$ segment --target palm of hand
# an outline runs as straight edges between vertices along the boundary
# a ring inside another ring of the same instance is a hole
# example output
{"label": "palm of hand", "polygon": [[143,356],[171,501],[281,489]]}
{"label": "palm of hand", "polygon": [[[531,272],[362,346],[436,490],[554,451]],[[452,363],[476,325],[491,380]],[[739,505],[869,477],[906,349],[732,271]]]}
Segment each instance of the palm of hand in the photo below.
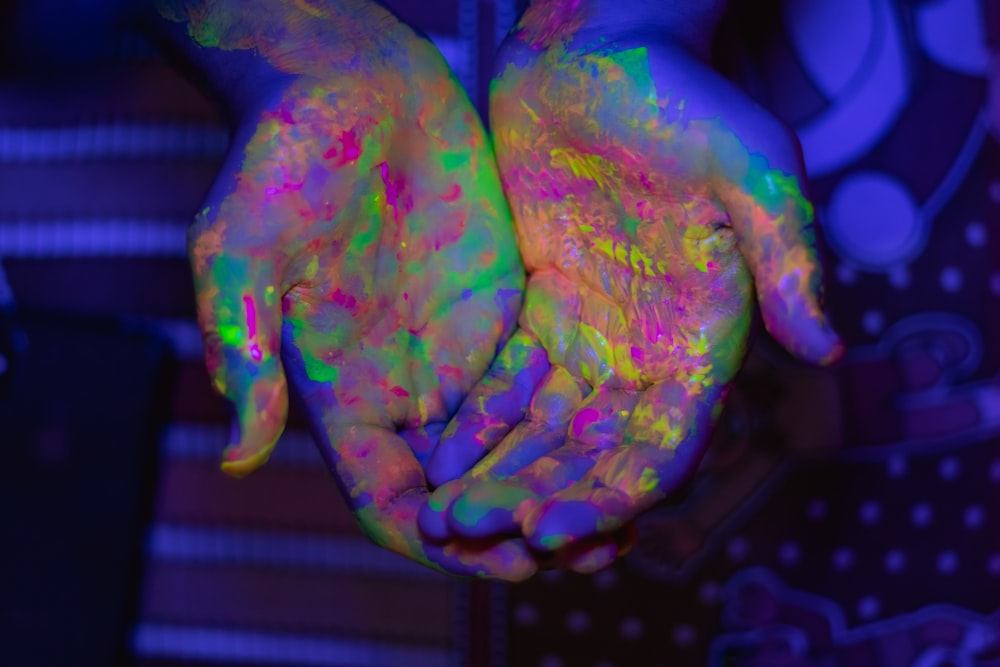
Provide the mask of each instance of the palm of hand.
{"label": "palm of hand", "polygon": [[[750,262],[760,290],[782,291],[781,316],[796,308],[814,321],[823,320],[812,296],[819,272],[802,236],[809,206],[747,151],[735,133],[717,118],[698,120],[697,88],[684,100],[659,99],[646,49],[567,52],[558,46],[522,65],[510,65],[493,85],[491,110],[498,160],[530,278],[515,344],[542,347],[548,362],[537,362],[530,405],[493,452],[466,477],[437,491],[431,505],[447,510],[450,531],[473,536],[522,529],[535,547],[551,549],[583,537],[615,530],[686,478],[700,459],[713,413],[742,358],[753,302]],[[436,457],[460,471],[459,462],[496,444],[498,427],[473,408],[464,407]],[[615,556],[615,548],[570,563],[578,569],[594,569]],[[478,393],[520,395],[512,383],[491,390],[488,385]],[[447,533],[447,529],[425,517],[428,532]],[[770,184],[763,198],[751,190],[756,181]],[[810,341],[800,344],[791,345],[808,354]]]}
{"label": "palm of hand", "polygon": [[363,73],[294,80],[262,113],[240,156],[235,151],[228,169],[234,179],[220,179],[190,237],[202,327],[206,334],[208,364],[219,388],[238,406],[242,435],[239,445],[228,450],[224,467],[241,475],[264,463],[284,425],[287,404],[285,373],[301,395],[323,453],[365,530],[376,542],[423,562],[460,574],[484,573],[520,579],[534,570],[521,545],[510,541],[474,546],[424,544],[416,528],[415,517],[428,492],[421,465],[457,406],[487,367],[501,339],[509,334],[519,308],[523,278],[507,209],[485,135],[472,109],[432,46],[416,38],[407,46],[407,72],[392,62]]}

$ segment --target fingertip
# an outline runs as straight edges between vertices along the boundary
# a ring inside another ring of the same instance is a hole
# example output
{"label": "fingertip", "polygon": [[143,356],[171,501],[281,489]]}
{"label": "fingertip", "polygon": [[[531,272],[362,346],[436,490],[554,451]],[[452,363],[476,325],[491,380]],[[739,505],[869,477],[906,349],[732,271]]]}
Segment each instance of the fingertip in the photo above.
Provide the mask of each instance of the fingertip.
{"label": "fingertip", "polygon": [[591,536],[599,532],[602,518],[601,514],[595,506],[584,500],[572,501],[547,501],[528,516],[524,526],[525,539],[531,547],[540,551],[555,551],[583,538]]}
{"label": "fingertip", "polygon": [[817,365],[828,365],[843,357],[844,345],[840,337],[833,328],[828,318],[819,306],[813,294],[797,292],[791,295],[773,291],[759,293],[761,312],[766,329],[789,353],[802,360]]}
{"label": "fingertip", "polygon": [[230,399],[239,418],[234,420],[230,438],[233,443],[224,450],[221,468],[225,473],[238,477],[247,475],[266,463],[285,428],[288,409],[288,393],[284,376],[279,369],[276,377],[269,380],[260,379],[249,387],[240,387],[230,392]]}
{"label": "fingertip", "polygon": [[593,574],[611,565],[617,558],[619,554],[619,549],[617,544],[609,538],[609,540],[591,546],[577,554],[573,555],[568,562],[566,568],[581,574]]}
{"label": "fingertip", "polygon": [[223,460],[220,465],[221,471],[235,478],[243,478],[264,465],[268,460],[274,448],[273,444],[268,447],[264,447],[253,453],[246,453],[245,449],[239,445],[228,446],[223,453]]}
{"label": "fingertip", "polygon": [[418,512],[417,522],[420,532],[426,537],[432,540],[441,541],[448,539],[451,536],[446,515],[425,505]]}
{"label": "fingertip", "polygon": [[532,563],[529,562],[519,567],[514,569],[510,575],[502,578],[509,583],[521,583],[533,577],[538,572],[538,567]]}
{"label": "fingertip", "polygon": [[812,364],[822,366],[830,365],[842,358],[845,350],[844,342],[824,318],[817,320],[810,318],[797,319],[793,317],[789,322],[773,323],[767,329],[793,356]]}
{"label": "fingertip", "polygon": [[252,418],[238,428],[233,439],[237,443],[227,446],[223,453],[221,467],[224,473],[239,478],[246,476],[264,465],[269,459],[284,429],[286,411],[279,410],[273,419]]}
{"label": "fingertip", "polygon": [[471,538],[480,538],[519,532],[519,520],[528,515],[538,502],[537,496],[530,490],[501,482],[483,482],[474,486],[456,499],[448,513],[449,525],[456,534]]}
{"label": "fingertip", "polygon": [[534,576],[539,570],[534,558],[528,550],[522,540],[512,540],[500,545],[497,559],[501,564],[491,572],[488,570],[484,573],[487,578],[500,579],[512,583],[522,582]]}
{"label": "fingertip", "polygon": [[634,544],[637,536],[635,525],[631,523],[612,534],[606,534],[593,537],[571,544],[564,550],[562,557],[568,569],[583,574],[592,574],[611,565],[614,561],[628,553]]}
{"label": "fingertip", "polygon": [[525,581],[539,570],[535,559],[522,538],[503,538],[501,539],[460,539],[452,540],[443,545],[431,545],[425,552],[435,566],[450,574],[488,579],[496,579],[512,582]]}

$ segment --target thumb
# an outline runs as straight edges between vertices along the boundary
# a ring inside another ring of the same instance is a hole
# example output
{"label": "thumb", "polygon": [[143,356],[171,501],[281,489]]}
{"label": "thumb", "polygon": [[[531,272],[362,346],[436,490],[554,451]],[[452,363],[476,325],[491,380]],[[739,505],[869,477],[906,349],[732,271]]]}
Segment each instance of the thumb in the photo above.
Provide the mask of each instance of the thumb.
{"label": "thumb", "polygon": [[724,198],[741,252],[752,274],[763,319],[768,332],[792,354],[810,363],[825,364],[836,360],[843,353],[843,344],[832,328],[821,306],[822,269],[817,256],[813,206],[803,194],[804,179],[800,168],[789,172],[770,168],[763,157],[754,154],[746,163],[747,171],[738,182],[728,184]]}
{"label": "thumb", "polygon": [[273,258],[266,255],[267,251],[246,251],[241,248],[226,247],[226,224],[217,220],[214,224],[193,226],[189,244],[197,302],[198,320],[205,344],[206,364],[215,388],[233,404],[239,428],[223,455],[222,471],[235,476],[245,476],[266,462],[284,428],[288,409],[287,385],[280,358],[281,300]]}

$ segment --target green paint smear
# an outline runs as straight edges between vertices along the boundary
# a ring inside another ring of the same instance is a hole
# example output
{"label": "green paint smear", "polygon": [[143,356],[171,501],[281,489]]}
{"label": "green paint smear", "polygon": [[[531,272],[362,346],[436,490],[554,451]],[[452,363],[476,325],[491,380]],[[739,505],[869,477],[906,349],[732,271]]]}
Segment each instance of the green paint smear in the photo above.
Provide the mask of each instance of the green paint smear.
{"label": "green paint smear", "polygon": [[634,239],[638,228],[641,223],[641,219],[630,216],[626,216],[621,222],[623,228],[630,237]]}
{"label": "green paint smear", "polygon": [[308,355],[303,354],[303,359],[306,372],[310,379],[317,382],[335,384],[339,376],[339,367],[330,365],[310,354]]}
{"label": "green paint smear", "polygon": [[462,168],[467,168],[470,161],[470,153],[463,151],[461,152],[444,152],[440,154],[440,161],[442,167],[445,172],[452,172]]}
{"label": "green paint smear", "polygon": [[606,60],[610,61],[621,67],[634,86],[638,88],[638,92],[655,96],[656,92],[649,63],[647,48],[637,48],[617,52],[613,52],[605,56]]}
{"label": "green paint smear", "polygon": [[775,169],[769,169],[766,159],[759,155],[750,156],[748,173],[743,183],[744,187],[762,207],[770,213],[778,215],[786,211],[790,202],[805,220],[812,220],[814,212],[812,204],[803,195],[798,179],[793,175],[789,175]]}

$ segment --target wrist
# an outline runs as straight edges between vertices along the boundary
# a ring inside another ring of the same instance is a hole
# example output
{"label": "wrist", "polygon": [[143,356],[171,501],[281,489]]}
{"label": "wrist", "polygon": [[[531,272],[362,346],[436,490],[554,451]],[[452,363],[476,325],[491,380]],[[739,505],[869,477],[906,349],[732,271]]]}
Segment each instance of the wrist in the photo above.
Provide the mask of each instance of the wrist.
{"label": "wrist", "polygon": [[380,4],[370,0],[329,0],[323,3],[294,3],[271,0],[152,0],[152,8],[145,21],[147,32],[208,92],[218,98],[237,121],[248,108],[257,107],[262,99],[271,99],[297,80],[323,80],[349,75],[363,78],[394,54],[401,54],[408,39],[416,38],[415,34]]}
{"label": "wrist", "polygon": [[618,35],[640,33],[656,40],[668,40],[681,45],[699,57],[707,59],[716,31],[728,5],[728,0],[675,0],[671,2],[660,0],[533,0],[518,25],[522,38],[536,48],[544,48],[558,41],[585,41],[600,38],[613,38]]}

